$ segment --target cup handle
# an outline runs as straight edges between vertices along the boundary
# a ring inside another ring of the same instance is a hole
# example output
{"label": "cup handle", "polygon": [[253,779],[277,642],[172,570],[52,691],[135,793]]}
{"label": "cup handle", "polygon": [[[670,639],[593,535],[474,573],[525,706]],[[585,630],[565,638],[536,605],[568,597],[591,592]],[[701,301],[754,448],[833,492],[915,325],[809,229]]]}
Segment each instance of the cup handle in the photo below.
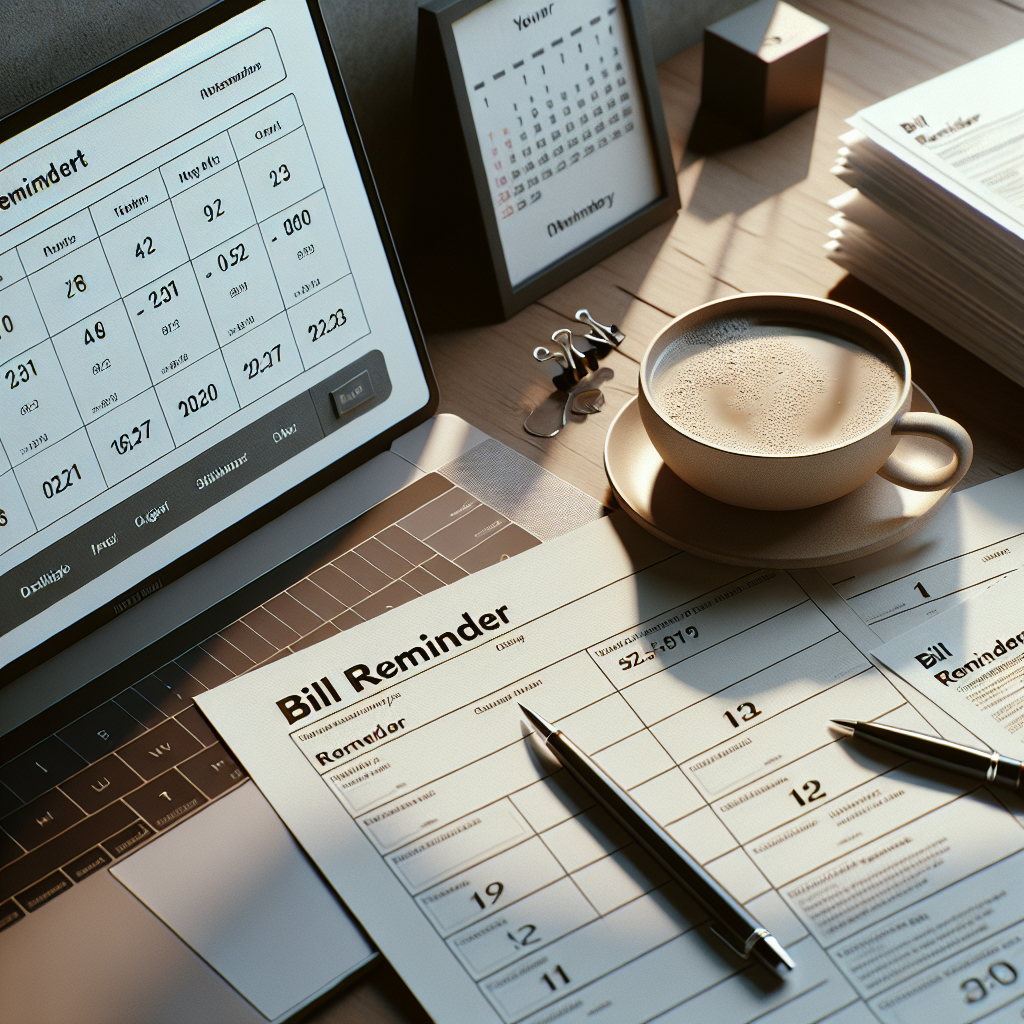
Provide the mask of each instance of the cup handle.
{"label": "cup handle", "polygon": [[973,444],[967,431],[957,422],[947,417],[932,412],[906,412],[897,418],[892,428],[892,435],[910,435],[936,438],[953,450],[954,458],[944,466],[936,468],[923,462],[893,453],[877,473],[897,485],[920,491],[934,491],[953,486],[961,480],[971,465],[973,454]]}

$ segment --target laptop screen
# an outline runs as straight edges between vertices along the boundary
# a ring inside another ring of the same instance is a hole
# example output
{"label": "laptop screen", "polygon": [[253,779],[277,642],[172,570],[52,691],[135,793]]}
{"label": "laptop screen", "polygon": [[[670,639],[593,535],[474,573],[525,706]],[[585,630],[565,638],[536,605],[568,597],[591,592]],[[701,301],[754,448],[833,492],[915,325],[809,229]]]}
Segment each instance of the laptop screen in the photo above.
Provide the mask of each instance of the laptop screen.
{"label": "laptop screen", "polygon": [[436,391],[315,0],[227,1],[0,123],[0,666],[42,646],[127,608],[257,517],[256,512],[372,455],[432,411]]}

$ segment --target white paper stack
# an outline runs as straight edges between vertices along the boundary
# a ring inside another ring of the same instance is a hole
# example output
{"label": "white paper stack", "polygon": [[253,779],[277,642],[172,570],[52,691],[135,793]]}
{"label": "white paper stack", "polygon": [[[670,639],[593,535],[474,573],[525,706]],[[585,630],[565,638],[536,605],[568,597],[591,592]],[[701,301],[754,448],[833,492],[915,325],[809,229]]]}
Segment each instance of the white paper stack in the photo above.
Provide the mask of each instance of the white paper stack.
{"label": "white paper stack", "polygon": [[826,250],[836,263],[929,323],[1020,384],[1024,384],[1024,44],[1023,40],[865,109],[847,121],[854,129],[841,137],[842,146],[833,172],[852,188],[830,203],[836,211]]}

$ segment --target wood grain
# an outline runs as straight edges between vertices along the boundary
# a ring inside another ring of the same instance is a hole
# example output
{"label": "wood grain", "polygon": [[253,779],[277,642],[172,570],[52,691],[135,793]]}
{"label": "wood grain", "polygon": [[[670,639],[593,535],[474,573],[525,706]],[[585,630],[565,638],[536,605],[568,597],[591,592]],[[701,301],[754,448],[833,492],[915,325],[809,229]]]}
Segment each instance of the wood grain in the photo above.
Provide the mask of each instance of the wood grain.
{"label": "wood grain", "polygon": [[[789,291],[837,299],[878,318],[902,340],[910,356],[915,378],[943,411],[961,421],[975,439],[975,461],[963,487],[1024,467],[1024,391],[917,318],[845,273],[826,258],[823,247],[829,229],[827,201],[845,189],[829,171],[847,118],[861,108],[1024,37],[1024,14],[997,0],[797,0],[794,5],[831,25],[829,47],[821,105],[764,139],[754,141],[699,111],[701,46],[686,50],[659,66],[659,80],[683,204],[680,214],[506,322],[484,328],[431,335],[428,344],[442,395],[441,410],[456,413],[596,497],[611,501],[602,463],[604,436],[612,417],[637,389],[638,363],[649,341],[670,319],[703,302],[742,291]],[[532,359],[532,351],[583,307],[601,322],[616,322],[628,335],[622,349],[604,362],[616,372],[602,413],[572,423],[557,437],[546,441],[528,436],[521,427],[526,414],[551,390],[550,372]],[[384,962],[309,1016],[317,1024],[396,1024],[429,1020],[390,966]]]}

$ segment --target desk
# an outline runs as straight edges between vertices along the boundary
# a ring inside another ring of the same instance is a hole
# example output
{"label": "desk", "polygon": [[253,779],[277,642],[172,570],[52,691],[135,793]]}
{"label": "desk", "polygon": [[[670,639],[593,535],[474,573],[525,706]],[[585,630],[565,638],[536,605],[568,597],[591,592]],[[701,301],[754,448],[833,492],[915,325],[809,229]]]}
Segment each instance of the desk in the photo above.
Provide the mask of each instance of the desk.
{"label": "desk", "polygon": [[[659,78],[683,206],[679,215],[501,325],[432,335],[428,341],[441,392],[441,410],[456,413],[603,501],[612,502],[602,463],[603,438],[613,416],[637,390],[638,363],[647,343],[670,319],[703,302],[744,291],[778,290],[828,297],[845,302],[877,318],[898,336],[909,353],[915,378],[943,412],[961,421],[975,440],[975,461],[961,487],[970,486],[1024,467],[1024,391],[930,327],[846,274],[827,259],[822,247],[829,229],[827,200],[843,191],[843,184],[829,173],[846,117],[861,108],[1023,37],[1024,13],[1005,0],[904,0],[896,6],[883,0],[796,0],[796,5],[832,27],[821,106],[762,140],[748,144],[699,113],[701,46],[690,48],[660,65]],[[615,370],[602,413],[570,424],[555,440],[533,439],[522,430],[522,419],[552,390],[546,369],[533,361],[530,353],[585,305],[603,323],[616,322],[628,336],[621,349],[604,362]],[[423,1022],[429,1020],[389,965],[383,964],[311,1015],[316,1024]]]}

